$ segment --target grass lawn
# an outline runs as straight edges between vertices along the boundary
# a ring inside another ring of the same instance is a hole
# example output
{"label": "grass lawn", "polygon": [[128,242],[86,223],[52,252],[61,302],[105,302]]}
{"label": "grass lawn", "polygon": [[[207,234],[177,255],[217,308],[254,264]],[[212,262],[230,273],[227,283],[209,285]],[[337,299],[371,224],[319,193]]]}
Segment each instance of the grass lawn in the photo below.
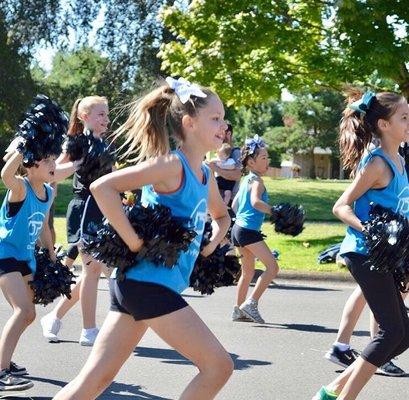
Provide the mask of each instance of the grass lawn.
{"label": "grass lawn", "polygon": [[332,208],[334,204],[348,185],[349,181],[345,180],[321,180],[299,179],[278,179],[264,178],[267,190],[269,194],[269,202],[272,204],[283,202],[288,202],[303,205],[306,211],[306,219],[309,221],[338,221],[332,213]]}
{"label": "grass lawn", "polygon": [[[299,236],[294,237],[277,234],[274,230],[273,224],[265,223],[263,227],[263,232],[267,237],[267,243],[270,248],[280,251],[280,257],[278,261],[281,269],[305,271],[320,271],[324,272],[335,271],[343,271],[346,269],[338,267],[335,263],[327,264],[317,264],[317,255],[323,250],[333,244],[340,242],[343,238],[345,231],[345,226],[340,223],[307,223],[303,232]],[[57,242],[66,246],[66,230],[64,217],[57,217],[55,220],[55,226],[57,237]]]}
{"label": "grass lawn", "polygon": [[335,263],[325,264],[317,264],[317,258],[318,254],[330,246],[337,243],[341,242],[345,234],[345,225],[341,223],[323,222],[306,222],[304,231],[299,235],[295,237],[278,234],[274,231],[274,226],[269,223],[265,223],[262,229],[263,233],[267,236],[266,240],[270,249],[274,249],[279,251],[280,255],[278,262],[281,269],[305,271],[320,271],[324,272],[335,271],[345,271],[345,268],[338,267]]}

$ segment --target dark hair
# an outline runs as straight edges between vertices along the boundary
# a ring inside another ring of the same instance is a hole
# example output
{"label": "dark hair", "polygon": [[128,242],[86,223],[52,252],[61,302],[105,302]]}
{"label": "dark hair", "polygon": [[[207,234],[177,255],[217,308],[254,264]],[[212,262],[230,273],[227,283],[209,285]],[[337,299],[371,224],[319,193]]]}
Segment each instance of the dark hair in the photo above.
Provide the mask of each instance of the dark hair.
{"label": "dark hair", "polygon": [[[368,108],[365,113],[353,110],[349,106],[345,109],[340,123],[339,142],[341,158],[345,169],[349,169],[352,171],[351,175],[354,175],[359,162],[365,150],[374,138],[381,138],[381,133],[378,127],[378,119],[389,120],[396,111],[399,105],[407,100],[404,97],[398,94],[390,92],[383,92],[377,94],[372,100]],[[347,100],[348,105],[362,98],[363,92],[353,88],[349,93]]]}
{"label": "dark hair", "polygon": [[258,146],[254,149],[253,153],[250,148],[245,145],[241,148],[241,159],[240,159],[242,167],[241,171],[243,175],[247,173],[248,172],[247,167],[248,161],[251,159],[256,159],[262,149],[265,149],[264,145],[263,147]]}
{"label": "dark hair", "polygon": [[233,134],[233,128],[231,123],[226,121],[227,125],[227,127],[225,131],[226,132],[230,132],[232,136]]}
{"label": "dark hair", "polygon": [[127,148],[121,158],[126,158],[133,156],[129,161],[132,162],[138,162],[149,158],[167,154],[170,148],[169,138],[172,137],[178,143],[184,140],[182,125],[182,119],[184,115],[196,116],[199,110],[207,105],[209,98],[216,94],[209,89],[200,86],[200,89],[208,96],[204,98],[191,95],[189,100],[184,105],[180,100],[173,89],[165,82],[164,82],[141,98],[131,103],[127,107],[129,110],[129,116],[124,124],[119,127],[114,133],[114,140],[125,135],[125,140],[119,149]]}

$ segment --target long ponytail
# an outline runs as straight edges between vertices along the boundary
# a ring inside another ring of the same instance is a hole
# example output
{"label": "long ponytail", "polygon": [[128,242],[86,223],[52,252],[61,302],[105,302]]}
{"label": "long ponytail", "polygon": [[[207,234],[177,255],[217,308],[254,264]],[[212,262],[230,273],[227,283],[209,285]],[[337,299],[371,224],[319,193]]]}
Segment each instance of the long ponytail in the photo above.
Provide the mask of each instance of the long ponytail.
{"label": "long ponytail", "polygon": [[82,132],[84,128],[82,121],[78,118],[78,108],[80,101],[81,103],[82,98],[78,98],[75,102],[73,106],[71,111],[68,129],[67,134],[69,136],[74,136]]}
{"label": "long ponytail", "polygon": [[395,113],[397,108],[402,102],[406,101],[404,97],[396,93],[386,92],[378,93],[372,100],[367,110],[363,111],[353,109],[349,106],[364,96],[362,92],[356,89],[351,89],[347,101],[348,105],[344,112],[340,123],[339,142],[341,158],[344,168],[351,170],[351,176],[355,175],[358,164],[365,151],[374,138],[381,139],[381,133],[378,127],[378,119],[389,120],[391,116]]}
{"label": "long ponytail", "polygon": [[207,103],[209,97],[215,94],[209,89],[201,87],[201,90],[208,96],[204,98],[191,95],[189,100],[183,105],[175,92],[167,83],[164,83],[141,98],[129,104],[125,109],[129,110],[129,115],[126,121],[113,133],[113,142],[125,136],[125,141],[117,150],[122,153],[120,158],[125,159],[129,162],[137,163],[146,159],[167,154],[170,149],[170,138],[173,138],[179,145],[184,139],[182,125],[182,119],[184,115],[195,116],[200,108],[204,107]]}

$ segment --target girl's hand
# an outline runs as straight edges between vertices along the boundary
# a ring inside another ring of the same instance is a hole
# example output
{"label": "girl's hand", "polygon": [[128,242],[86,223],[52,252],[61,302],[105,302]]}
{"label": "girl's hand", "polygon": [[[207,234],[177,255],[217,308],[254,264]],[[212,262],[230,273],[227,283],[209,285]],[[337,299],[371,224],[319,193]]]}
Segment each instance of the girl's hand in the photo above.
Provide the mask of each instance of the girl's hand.
{"label": "girl's hand", "polygon": [[135,235],[131,242],[127,244],[129,248],[132,252],[136,253],[140,250],[143,245],[144,241],[136,234]]}
{"label": "girl's hand", "polygon": [[49,250],[49,254],[51,261],[55,263],[57,261],[57,257],[54,250]]}
{"label": "girl's hand", "polygon": [[218,244],[213,241],[212,240],[209,244],[204,247],[200,254],[204,257],[207,257],[212,254],[215,250]]}

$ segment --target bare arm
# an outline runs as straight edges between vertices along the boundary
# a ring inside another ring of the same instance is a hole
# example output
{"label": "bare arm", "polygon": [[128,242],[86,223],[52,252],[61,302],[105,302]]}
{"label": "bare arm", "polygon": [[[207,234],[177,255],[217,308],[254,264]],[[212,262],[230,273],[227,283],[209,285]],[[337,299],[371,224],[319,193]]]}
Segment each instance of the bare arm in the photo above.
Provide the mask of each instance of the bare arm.
{"label": "bare arm", "polygon": [[217,185],[216,181],[213,175],[210,175],[209,190],[208,210],[211,216],[212,220],[212,236],[208,245],[204,247],[201,253],[205,257],[211,254],[224,237],[225,237],[230,225],[230,217],[227,208],[220,195]]}
{"label": "bare arm", "polygon": [[257,210],[266,214],[271,214],[271,206],[267,203],[262,200],[262,195],[265,191],[265,187],[261,180],[255,178],[251,184],[251,187],[250,200],[252,207],[253,207]]}
{"label": "bare arm", "polygon": [[392,172],[390,169],[380,157],[374,157],[363,170],[358,173],[354,180],[337,201],[333,208],[333,214],[346,224],[359,231],[362,231],[363,225],[354,212],[352,206],[355,201],[371,188],[382,188],[387,186],[392,178]]}
{"label": "bare arm", "polygon": [[58,182],[62,181],[72,175],[78,168],[81,163],[81,160],[77,161],[73,161],[75,162],[70,161],[62,163],[57,163],[55,171],[54,176],[53,182]]}
{"label": "bare arm", "polygon": [[1,178],[4,184],[11,192],[8,200],[14,202],[23,201],[26,195],[25,190],[25,186],[22,178],[17,176],[16,175],[18,169],[21,164],[23,159],[23,154],[16,152],[12,155],[11,155],[1,171]]}
{"label": "bare arm", "polygon": [[179,186],[182,168],[180,161],[174,156],[164,156],[153,160],[147,161],[131,167],[121,169],[103,176],[92,183],[90,189],[96,200],[102,212],[113,227],[132,251],[137,252],[144,243],[135,232],[123,210],[120,193],[130,190],[134,190],[148,184],[152,184],[156,187],[169,191],[175,190]]}
{"label": "bare arm", "polygon": [[216,173],[225,179],[229,180],[236,181],[240,180],[241,176],[241,170],[238,168],[230,169],[232,170],[223,169],[217,166],[215,162],[211,162],[208,164],[212,171]]}
{"label": "bare arm", "polygon": [[42,247],[48,249],[50,257],[53,261],[56,261],[56,257],[53,244],[51,232],[48,222],[49,220],[49,213],[47,213],[45,218],[39,240]]}

